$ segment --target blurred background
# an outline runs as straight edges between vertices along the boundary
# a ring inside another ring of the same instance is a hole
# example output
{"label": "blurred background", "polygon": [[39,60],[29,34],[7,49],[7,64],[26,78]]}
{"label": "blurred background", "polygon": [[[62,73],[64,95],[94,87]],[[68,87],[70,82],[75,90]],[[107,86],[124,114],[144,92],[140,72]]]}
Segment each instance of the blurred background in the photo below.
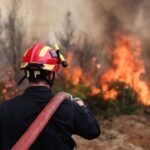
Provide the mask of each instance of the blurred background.
{"label": "blurred background", "polygon": [[57,77],[53,90],[56,92],[63,90],[69,92],[74,96],[81,97],[101,122],[102,126],[102,136],[98,139],[92,141],[88,141],[76,136],[74,137],[77,142],[77,148],[80,150],[96,150],[100,149],[109,150],[150,150],[150,73],[150,41],[150,0],[118,0],[114,1],[110,0],[59,0],[31,0],[0,0],[0,89],[0,102],[7,100],[12,97],[23,92],[28,83],[24,82],[20,87],[16,84],[22,76],[20,69],[20,61],[25,50],[37,42],[42,41],[50,45],[58,43],[69,64],[67,69],[62,68]]}

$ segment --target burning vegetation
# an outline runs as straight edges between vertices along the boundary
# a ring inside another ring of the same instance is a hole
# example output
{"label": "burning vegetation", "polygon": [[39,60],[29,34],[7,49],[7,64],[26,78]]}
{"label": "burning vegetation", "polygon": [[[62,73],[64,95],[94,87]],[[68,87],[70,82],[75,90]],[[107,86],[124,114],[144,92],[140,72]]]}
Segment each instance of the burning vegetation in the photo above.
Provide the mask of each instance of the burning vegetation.
{"label": "burning vegetation", "polygon": [[150,105],[150,96],[149,87],[144,77],[142,79],[142,77],[145,73],[145,68],[144,63],[140,58],[142,50],[141,46],[139,41],[135,39],[129,38],[122,36],[120,36],[117,40],[116,44],[116,48],[113,50],[111,50],[112,58],[113,56],[112,60],[113,68],[111,68],[105,72],[102,76],[100,80],[101,86],[102,84],[102,89],[105,94],[105,99],[114,98],[118,95],[117,89],[111,88],[110,86],[113,82],[120,81],[118,82],[123,82],[126,84],[126,88],[130,87],[134,89],[138,96],[138,101],[139,101],[145,105]]}
{"label": "burning vegetation", "polygon": [[[139,146],[149,150],[149,141],[150,137],[149,132],[149,126],[150,124],[148,116],[150,115],[150,81],[147,75],[150,73],[149,58],[150,54],[149,49],[150,46],[149,41],[150,36],[149,31],[150,22],[148,18],[150,13],[150,2],[147,0],[136,0],[125,1],[123,0],[109,1],[97,0],[88,0],[81,5],[77,11],[79,13],[78,20],[74,19],[75,12],[71,10],[66,15],[64,27],[64,31],[60,33],[54,33],[54,35],[64,50],[62,53],[65,53],[69,66],[69,67],[59,74],[53,88],[55,92],[65,90],[75,96],[81,97],[93,111],[96,114],[105,119],[102,123],[103,129],[102,137],[96,142],[91,143],[87,142],[86,150],[90,145],[92,149],[99,149],[100,147],[104,149],[110,149],[110,147],[118,149],[122,148],[129,149],[140,149]],[[47,9],[52,2],[43,10],[50,10],[48,12],[44,11],[47,16],[42,16],[35,12],[33,6],[31,18],[34,18],[30,23],[28,27],[27,20],[19,17],[18,12],[19,8],[23,8],[18,1],[15,0],[12,5],[5,22],[3,21],[0,15],[0,36],[1,56],[4,56],[10,63],[10,68],[0,76],[0,102],[19,94],[23,90],[18,88],[17,84],[19,73],[18,67],[22,51],[19,50],[31,44],[44,38],[49,44],[52,44],[47,34],[51,27],[48,22],[56,19],[55,13],[49,13],[52,9]],[[128,116],[125,114],[131,114],[140,109],[142,107],[142,113],[138,111],[137,115]],[[0,67],[2,71],[7,67],[2,65]],[[37,28],[29,26],[36,23]],[[37,22],[35,18],[42,19],[42,21]],[[83,27],[83,31],[78,28],[79,26]],[[47,19],[50,15],[52,15],[52,19]],[[42,27],[46,33],[42,36],[43,32]],[[28,36],[28,40],[20,37],[25,37]],[[140,38],[140,42],[135,36],[135,35]],[[27,26],[25,32],[24,31],[24,26]],[[40,7],[43,9],[41,6],[41,2],[39,1]],[[116,36],[116,33],[122,33]],[[57,19],[56,25],[59,24]],[[86,144],[85,140],[82,145]],[[60,2],[55,1],[58,3],[57,8]],[[34,16],[34,14],[38,14],[38,16]],[[82,142],[80,138],[78,142]],[[27,18],[31,17],[23,16]],[[123,114],[123,116],[118,116]]]}
{"label": "burning vegetation", "polygon": [[[145,78],[145,67],[144,62],[141,57],[142,50],[140,41],[134,38],[128,37],[121,35],[120,34],[117,38],[115,45],[115,48],[109,49],[108,53],[111,57],[112,65],[111,64],[112,67],[107,69],[106,71],[101,74],[100,74],[98,78],[97,83],[94,83],[94,80],[96,80],[95,75],[94,73],[99,71],[103,67],[102,64],[96,63],[95,59],[97,59],[95,57],[91,58],[88,68],[88,72],[85,72],[84,68],[80,67],[79,65],[75,65],[74,58],[76,57],[76,53],[72,52],[68,53],[67,58],[73,69],[70,68],[66,69],[65,73],[67,80],[71,82],[72,85],[74,85],[76,91],[78,86],[78,85],[83,84],[87,87],[89,88],[88,94],[93,96],[98,95],[102,95],[104,100],[111,100],[118,99],[125,89],[131,89],[136,93],[133,95],[137,95],[137,101],[149,107],[150,103],[150,88],[148,82]],[[93,66],[97,70],[93,71]]]}
{"label": "burning vegetation", "polygon": [[[102,0],[99,4],[98,0],[97,3],[92,3],[94,4],[89,7],[93,6],[96,10],[91,8],[95,17],[96,21],[94,22],[96,26],[100,24],[99,19],[102,23],[100,30],[103,32],[96,34],[102,34],[102,37],[99,41],[101,42],[91,42],[88,34],[76,36],[76,27],[73,21],[71,12],[66,13],[64,32],[55,35],[63,49],[67,49],[66,52],[67,60],[71,67],[65,70],[64,69],[65,77],[60,76],[62,80],[58,82],[59,86],[55,87],[59,90],[62,90],[64,87],[72,93],[79,96],[84,99],[88,97],[101,97],[102,100],[107,101],[125,98],[132,101],[132,96],[138,102],[147,106],[150,106],[150,102],[149,81],[147,80],[145,75],[146,73],[144,61],[143,61],[141,56],[143,52],[140,41],[130,36],[131,37],[120,35],[118,36],[116,42],[114,42],[115,33],[119,32],[123,34],[129,35],[130,32],[133,36],[135,32],[128,29],[128,24],[136,15],[136,13],[130,17],[132,19],[126,21],[129,12],[124,12],[119,14],[116,7],[122,8],[124,5],[124,2],[113,4],[113,2],[109,4],[105,4]],[[18,63],[19,62],[18,51],[20,48],[14,50],[15,57]],[[138,8],[136,5],[135,9],[135,13],[141,5],[141,3],[138,3]],[[130,13],[133,10],[127,5],[124,6],[128,9]],[[14,69],[14,65],[19,64],[14,61],[12,64]],[[142,3],[142,10],[146,6]],[[131,97],[126,96],[127,94],[132,95]],[[18,18],[13,18],[14,22]],[[22,35],[18,32],[15,32],[19,35]],[[112,46],[113,48],[109,49],[107,48]],[[108,9],[104,8],[108,5]],[[13,28],[5,28],[8,30]],[[9,45],[7,49],[11,49]],[[62,81],[62,89],[60,84]],[[17,30],[16,26],[13,27]],[[15,34],[12,32],[8,32],[9,33]],[[22,47],[21,45],[16,47]],[[15,69],[12,71],[16,72]],[[18,42],[14,42],[15,44]],[[11,53],[7,53],[11,55]],[[139,11],[138,14],[139,17]]]}

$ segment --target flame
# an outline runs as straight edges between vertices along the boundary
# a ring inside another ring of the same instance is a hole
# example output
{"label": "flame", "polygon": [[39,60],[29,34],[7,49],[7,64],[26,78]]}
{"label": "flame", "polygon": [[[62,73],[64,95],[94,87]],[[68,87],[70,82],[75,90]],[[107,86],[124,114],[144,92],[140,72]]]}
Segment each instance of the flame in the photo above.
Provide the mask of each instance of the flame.
{"label": "flame", "polygon": [[[110,84],[116,81],[122,82],[130,86],[138,95],[139,101],[145,105],[150,105],[150,88],[148,84],[142,77],[145,73],[145,68],[144,63],[140,57],[142,50],[140,41],[134,38],[122,36],[119,36],[116,41],[115,46],[115,48],[110,50],[109,52],[112,57],[112,67],[99,77],[99,83],[94,83],[95,77],[95,73],[91,70],[93,69],[90,65],[89,68],[89,74],[85,73],[81,67],[79,65],[75,65],[75,61],[74,59],[75,55],[73,52],[69,52],[67,56],[68,63],[69,63],[72,67],[65,70],[65,73],[67,80],[71,81],[73,85],[77,85],[82,82],[83,83],[90,88],[91,91],[91,95],[96,95],[102,93],[103,93],[105,99],[115,99],[118,95],[119,94],[116,89],[110,88]],[[97,59],[94,56],[91,60],[91,64],[95,66],[96,71],[99,71],[103,66],[99,63],[97,63]]]}
{"label": "flame", "polygon": [[100,89],[94,86],[91,87],[91,92],[92,94],[90,95],[97,95],[102,91]]}
{"label": "flame", "polygon": [[[83,72],[81,68],[78,66],[73,66],[75,67],[71,68],[70,67],[65,70],[65,73],[67,80],[71,81],[73,85],[75,85],[79,84],[79,83],[81,80],[83,76]],[[74,54],[70,52],[69,54],[68,52],[67,59],[67,60],[69,64],[73,64],[74,56]]]}
{"label": "flame", "polygon": [[[125,36],[120,36],[117,40],[116,44],[116,48],[111,51],[113,59],[112,65],[113,63],[113,68],[110,69],[105,72],[102,76],[100,80],[101,85],[102,83],[102,88],[106,93],[105,97],[108,99],[109,98],[115,98],[113,97],[117,96],[117,91],[114,90],[108,91],[108,84],[117,80],[118,81],[124,82],[134,89],[138,95],[139,99],[139,101],[143,103],[145,105],[150,105],[150,89],[146,81],[142,80],[141,77],[144,73],[145,75],[145,69],[144,62],[139,58],[142,51],[139,41],[131,38],[123,37]],[[107,89],[106,87],[107,84]]]}

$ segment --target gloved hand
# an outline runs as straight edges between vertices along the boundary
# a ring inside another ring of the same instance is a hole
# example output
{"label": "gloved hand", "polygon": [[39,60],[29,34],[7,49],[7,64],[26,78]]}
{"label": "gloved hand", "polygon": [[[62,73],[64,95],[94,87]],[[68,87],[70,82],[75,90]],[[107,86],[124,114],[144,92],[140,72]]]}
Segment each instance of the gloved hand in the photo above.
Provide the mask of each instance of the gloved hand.
{"label": "gloved hand", "polygon": [[78,97],[73,98],[73,97],[69,92],[68,95],[69,99],[75,102],[79,105],[81,106],[85,106],[83,100],[82,100]]}

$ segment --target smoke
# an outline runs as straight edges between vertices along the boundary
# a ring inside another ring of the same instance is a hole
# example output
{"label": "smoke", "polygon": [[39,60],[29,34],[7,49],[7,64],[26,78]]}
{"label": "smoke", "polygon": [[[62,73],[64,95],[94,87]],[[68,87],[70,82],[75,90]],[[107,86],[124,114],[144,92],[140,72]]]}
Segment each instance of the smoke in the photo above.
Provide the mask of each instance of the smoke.
{"label": "smoke", "polygon": [[[23,20],[27,26],[27,31],[28,35],[34,35],[40,37],[41,39],[50,35],[54,36],[54,33],[57,31],[62,30],[63,22],[66,14],[69,10],[72,14],[74,23],[76,24],[78,32],[84,32],[89,35],[89,37],[97,39],[95,41],[97,42],[99,37],[99,42],[103,42],[107,41],[109,45],[109,43],[113,43],[112,40],[117,32],[122,32],[127,34],[131,33],[139,36],[143,38],[147,38],[150,36],[148,30],[149,32],[150,19],[149,21],[150,13],[150,4],[149,0],[127,0],[129,1],[121,0],[114,0],[116,1],[108,0],[86,0],[82,1],[78,0],[73,1],[67,0],[43,0],[42,2],[39,0],[25,0],[20,7],[20,11],[19,13],[23,16]],[[1,11],[7,14],[8,8],[6,4],[11,6],[12,0],[0,0],[2,4],[1,7],[6,8]]]}
{"label": "smoke", "polygon": [[[131,0],[127,1],[123,0],[114,0],[116,1],[108,0],[105,1],[101,0],[88,0],[88,7],[90,11],[86,12],[93,15],[93,17],[91,23],[94,28],[96,28],[97,32],[94,32],[95,37],[98,39],[94,40],[99,43],[100,46],[101,44],[101,51],[106,49],[110,47],[113,47],[116,39],[116,36],[118,33],[123,35],[136,37],[141,40],[142,44],[142,47],[144,50],[142,54],[143,59],[145,62],[146,66],[146,70],[149,74],[150,73],[150,69],[149,65],[150,61],[149,59],[150,55],[150,48],[149,50],[150,44],[149,40],[150,38],[150,8],[150,1],[148,0]],[[109,55],[107,54],[105,53],[105,55]]]}
{"label": "smoke", "polygon": [[[145,28],[143,29],[147,17],[146,14],[147,14],[146,11],[149,11],[149,8],[146,9],[145,5],[147,5],[148,1],[146,0],[132,0],[128,1],[122,0],[117,0],[113,1],[109,0],[105,1],[101,0],[100,0],[91,1],[92,14],[93,12],[95,20],[95,21],[97,28],[100,28],[101,32],[99,36],[106,40],[111,39],[109,40],[114,40],[114,34],[116,34],[118,32],[125,33],[123,34],[128,34],[132,33],[133,34],[142,36],[146,36],[147,32],[145,32]],[[146,23],[149,24],[149,22]]]}
{"label": "smoke", "polygon": [[47,0],[43,0],[42,2],[39,0],[31,0],[33,1],[28,0],[23,2],[25,3],[24,4],[23,9],[28,12],[24,15],[29,17],[27,18],[28,24],[28,35],[30,36],[31,34],[36,36],[40,40],[48,40],[53,43],[56,43],[57,41],[55,37],[55,33],[63,30],[63,25],[66,13],[71,10],[71,12],[75,11],[73,10],[74,8],[73,1],[65,0],[50,0],[52,1]]}
{"label": "smoke", "polygon": [[[95,44],[99,44],[100,54],[101,52],[102,57],[108,54],[103,50],[109,48],[107,47],[112,47],[115,42],[116,34],[121,33],[127,35],[131,35],[136,36],[142,40],[143,47],[145,50],[143,55],[146,59],[144,60],[148,61],[148,56],[150,55],[149,50],[149,46],[150,46],[149,42],[150,36],[149,32],[150,22],[150,0],[114,0],[116,1],[110,0],[82,0],[84,1],[78,0],[73,1],[67,0],[43,0],[42,2],[39,0],[26,0],[21,4],[19,14],[22,15],[23,22],[25,23],[26,29],[26,35],[28,41],[32,41],[31,37],[35,37],[39,40],[49,40],[53,43],[57,42],[57,39],[55,37],[55,33],[63,30],[64,19],[67,12],[70,11],[72,15],[74,23],[76,27],[78,33],[86,33],[87,37]],[[8,9],[6,6],[6,2],[9,3],[14,1],[12,0],[0,0],[1,4],[1,7],[5,7],[2,10],[2,14],[7,13]]]}

